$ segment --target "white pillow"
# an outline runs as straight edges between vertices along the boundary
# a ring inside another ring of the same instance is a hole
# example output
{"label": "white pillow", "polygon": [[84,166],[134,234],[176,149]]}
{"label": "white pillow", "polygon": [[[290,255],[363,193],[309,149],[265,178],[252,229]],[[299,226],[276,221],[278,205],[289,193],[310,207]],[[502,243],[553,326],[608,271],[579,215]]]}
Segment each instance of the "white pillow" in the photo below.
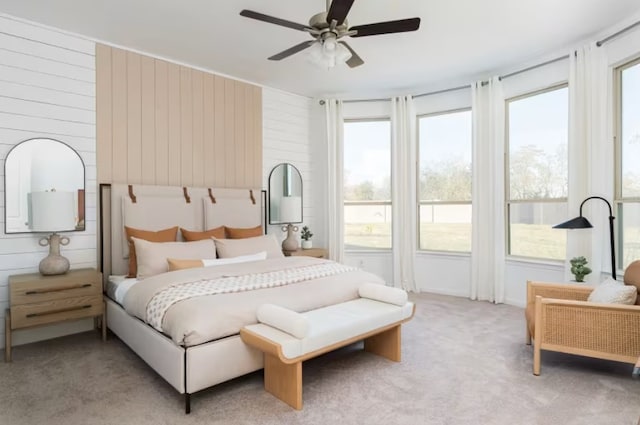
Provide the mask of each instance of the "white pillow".
{"label": "white pillow", "polygon": [[274,235],[268,235],[239,239],[220,239],[214,238],[217,253],[219,258],[226,258],[235,257],[258,253],[264,251],[267,253],[267,258],[279,258],[284,257],[281,247]]}
{"label": "white pillow", "polygon": [[588,298],[588,302],[604,303],[626,304],[631,305],[635,304],[637,293],[637,287],[630,285],[624,285],[622,282],[609,278],[602,283],[596,286],[594,290],[590,294]]}
{"label": "white pillow", "polygon": [[205,267],[239,263],[264,260],[267,258],[267,251],[262,251],[258,253],[234,257],[213,259],[203,259],[203,266]]}
{"label": "white pillow", "polygon": [[197,258],[202,259],[216,259],[216,249],[213,240],[207,239],[191,242],[152,242],[132,237],[135,246],[137,261],[137,278],[142,279],[168,271],[167,258],[186,259]]}

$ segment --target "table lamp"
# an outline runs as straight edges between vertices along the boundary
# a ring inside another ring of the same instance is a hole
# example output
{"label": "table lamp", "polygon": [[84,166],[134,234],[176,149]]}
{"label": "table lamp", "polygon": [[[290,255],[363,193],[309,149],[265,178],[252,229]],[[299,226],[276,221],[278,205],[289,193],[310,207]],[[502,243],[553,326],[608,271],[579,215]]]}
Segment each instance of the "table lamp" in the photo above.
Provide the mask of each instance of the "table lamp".
{"label": "table lamp", "polygon": [[298,227],[291,224],[292,223],[300,223],[302,220],[302,201],[300,196],[285,196],[281,198],[280,205],[280,221],[284,223],[290,223],[283,227],[282,230],[287,232],[287,237],[282,244],[282,249],[285,251],[296,251],[298,248],[298,242],[293,233],[298,231]]}

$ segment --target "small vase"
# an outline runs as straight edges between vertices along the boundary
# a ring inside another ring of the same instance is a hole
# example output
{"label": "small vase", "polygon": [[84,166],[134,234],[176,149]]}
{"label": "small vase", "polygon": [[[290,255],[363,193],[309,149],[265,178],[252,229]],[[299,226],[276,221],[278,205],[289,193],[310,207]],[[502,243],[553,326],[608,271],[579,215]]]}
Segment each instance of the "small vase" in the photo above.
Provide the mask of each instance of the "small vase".
{"label": "small vase", "polygon": [[302,240],[301,247],[302,245],[302,249],[311,249],[312,247],[312,241],[310,240]]}

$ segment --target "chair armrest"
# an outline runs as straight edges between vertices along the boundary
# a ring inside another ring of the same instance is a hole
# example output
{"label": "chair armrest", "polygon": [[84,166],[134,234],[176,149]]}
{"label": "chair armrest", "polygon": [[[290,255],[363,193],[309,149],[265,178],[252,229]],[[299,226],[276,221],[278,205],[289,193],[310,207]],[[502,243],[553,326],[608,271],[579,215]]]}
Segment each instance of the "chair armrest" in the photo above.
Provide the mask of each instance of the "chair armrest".
{"label": "chair armrest", "polygon": [[594,288],[593,286],[574,284],[565,284],[531,281],[527,281],[527,303],[535,303],[536,297],[540,296],[544,298],[562,299],[567,300],[586,301]]}

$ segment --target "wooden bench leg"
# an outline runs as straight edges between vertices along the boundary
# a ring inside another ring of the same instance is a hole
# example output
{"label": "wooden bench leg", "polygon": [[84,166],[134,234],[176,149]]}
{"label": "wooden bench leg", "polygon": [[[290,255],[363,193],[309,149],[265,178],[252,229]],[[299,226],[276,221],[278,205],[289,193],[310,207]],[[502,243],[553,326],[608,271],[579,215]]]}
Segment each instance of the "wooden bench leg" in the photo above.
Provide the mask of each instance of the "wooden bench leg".
{"label": "wooden bench leg", "polygon": [[401,362],[401,325],[398,325],[390,329],[381,333],[372,336],[364,340],[364,350],[397,362]]}
{"label": "wooden bench leg", "polygon": [[276,357],[264,352],[264,382],[265,390],[297,410],[302,410],[302,361],[291,364],[286,364],[282,362]]}

